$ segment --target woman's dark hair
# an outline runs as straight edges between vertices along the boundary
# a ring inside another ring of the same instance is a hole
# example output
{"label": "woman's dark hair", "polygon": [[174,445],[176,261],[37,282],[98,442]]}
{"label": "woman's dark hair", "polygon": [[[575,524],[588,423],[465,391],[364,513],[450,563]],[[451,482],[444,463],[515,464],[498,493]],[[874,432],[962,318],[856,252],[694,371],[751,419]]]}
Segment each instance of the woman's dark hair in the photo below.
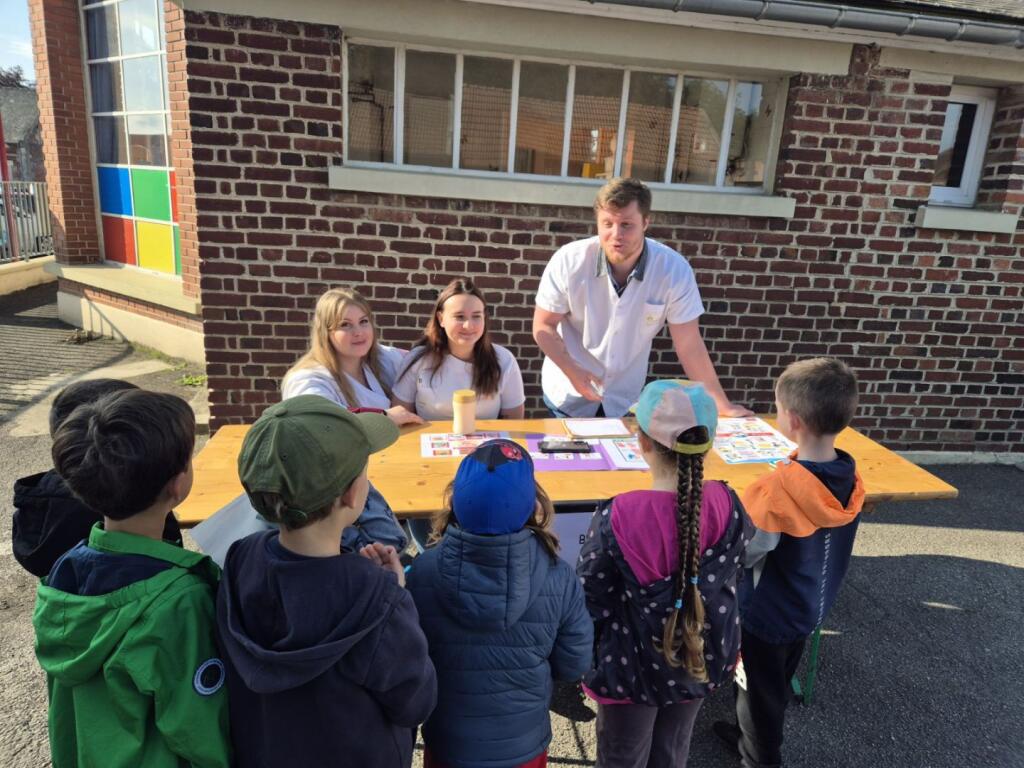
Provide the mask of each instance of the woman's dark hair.
{"label": "woman's dark hair", "polygon": [[[674,599],[681,608],[673,608],[663,629],[662,650],[668,664],[673,667],[685,667],[688,674],[701,683],[707,680],[703,635],[705,614],[703,602],[697,583],[701,556],[700,547],[700,532],[704,454],[678,453],[652,439],[657,454],[665,460],[675,462],[677,470],[677,490],[676,519],[679,573],[673,592]],[[684,431],[678,438],[683,444],[698,445],[709,440],[708,430],[701,425]]]}
{"label": "woman's dark hair", "polygon": [[109,393],[93,402],[80,405],[58,427],[53,439],[52,456],[56,471],[80,500],[98,513],[115,520],[126,519],[152,506],[159,498],[168,482],[188,468],[195,440],[195,417],[188,403],[175,395],[135,389]]}
{"label": "woman's dark hair", "polygon": [[[539,540],[553,561],[557,561],[560,544],[557,536],[551,529],[555,514],[554,506],[550,498],[539,483],[535,483],[537,507],[535,514],[530,516],[522,528],[532,531]],[[452,480],[445,489],[443,496],[443,510],[433,518],[429,544],[434,544],[440,540],[450,525],[458,525],[454,512],[452,500],[455,480]]]}
{"label": "woman's dark hair", "polygon": [[413,363],[426,356],[431,370],[431,380],[436,376],[449,350],[448,336],[438,320],[445,303],[451,298],[458,295],[471,295],[480,300],[485,308],[483,334],[473,347],[473,388],[478,396],[487,396],[497,393],[500,385],[501,368],[489,334],[489,323],[486,312],[487,304],[482,292],[467,278],[457,278],[449,283],[439,294],[423,335],[410,352],[409,359],[399,379],[408,374]]}

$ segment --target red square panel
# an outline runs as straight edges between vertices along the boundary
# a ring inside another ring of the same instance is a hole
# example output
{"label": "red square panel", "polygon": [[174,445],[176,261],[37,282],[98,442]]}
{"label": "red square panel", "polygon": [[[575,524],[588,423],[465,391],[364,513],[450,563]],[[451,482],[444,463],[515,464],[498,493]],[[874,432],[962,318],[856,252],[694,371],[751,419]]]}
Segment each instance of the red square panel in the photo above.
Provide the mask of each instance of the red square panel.
{"label": "red square panel", "polygon": [[102,216],[103,227],[105,259],[131,265],[137,265],[134,231],[134,223],[133,219],[108,216]]}
{"label": "red square panel", "polygon": [[170,193],[172,212],[172,222],[177,223],[179,222],[179,216],[176,183],[176,173],[172,170],[169,174]]}

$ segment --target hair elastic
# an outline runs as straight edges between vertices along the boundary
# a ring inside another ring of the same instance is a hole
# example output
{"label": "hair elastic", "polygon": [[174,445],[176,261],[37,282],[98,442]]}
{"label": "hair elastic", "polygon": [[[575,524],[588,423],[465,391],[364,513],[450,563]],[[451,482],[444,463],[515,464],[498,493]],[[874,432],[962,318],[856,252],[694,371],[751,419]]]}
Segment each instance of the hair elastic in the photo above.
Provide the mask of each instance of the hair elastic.
{"label": "hair elastic", "polygon": [[675,602],[674,606],[676,610],[681,610],[682,608],[683,602],[681,598],[680,598],[675,601]]}
{"label": "hair elastic", "polygon": [[698,585],[698,576],[694,576],[690,577],[690,583],[694,585]]}

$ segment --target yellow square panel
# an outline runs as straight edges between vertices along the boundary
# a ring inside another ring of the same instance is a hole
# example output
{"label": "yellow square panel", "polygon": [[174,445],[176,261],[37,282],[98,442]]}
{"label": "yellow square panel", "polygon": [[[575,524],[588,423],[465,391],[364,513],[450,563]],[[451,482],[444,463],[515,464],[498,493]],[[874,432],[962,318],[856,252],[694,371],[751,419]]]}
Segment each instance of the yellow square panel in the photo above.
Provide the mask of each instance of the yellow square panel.
{"label": "yellow square panel", "polygon": [[172,226],[141,221],[136,221],[138,266],[147,269],[154,270],[171,274],[175,274],[175,268]]}

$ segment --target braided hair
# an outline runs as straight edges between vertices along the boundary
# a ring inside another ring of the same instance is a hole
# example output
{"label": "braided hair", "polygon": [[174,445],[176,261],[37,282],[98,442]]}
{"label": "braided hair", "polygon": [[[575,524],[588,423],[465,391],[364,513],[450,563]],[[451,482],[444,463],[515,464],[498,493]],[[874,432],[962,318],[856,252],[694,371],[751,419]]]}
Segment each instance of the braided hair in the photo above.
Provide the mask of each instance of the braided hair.
{"label": "braided hair", "polygon": [[[675,605],[665,624],[662,642],[662,651],[670,667],[686,667],[687,673],[700,683],[708,680],[704,654],[704,604],[697,584],[701,557],[700,546],[700,532],[704,454],[677,453],[653,440],[660,454],[674,456],[677,467],[677,507],[676,522],[679,551],[679,571],[674,590]],[[708,441],[708,430],[702,426],[696,426],[679,435],[679,443],[697,445]]]}

